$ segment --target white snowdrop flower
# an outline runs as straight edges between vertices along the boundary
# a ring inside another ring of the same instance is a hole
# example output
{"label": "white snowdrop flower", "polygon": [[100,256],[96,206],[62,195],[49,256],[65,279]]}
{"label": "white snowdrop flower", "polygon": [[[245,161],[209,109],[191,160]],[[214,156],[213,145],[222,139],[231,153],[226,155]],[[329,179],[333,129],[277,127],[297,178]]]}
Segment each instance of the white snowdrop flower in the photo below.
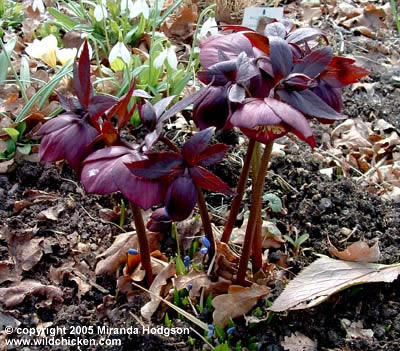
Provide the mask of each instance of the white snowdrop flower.
{"label": "white snowdrop flower", "polygon": [[99,22],[108,17],[108,14],[106,6],[106,1],[104,0],[102,0],[101,4],[97,4],[94,9],[94,16],[97,22]]}
{"label": "white snowdrop flower", "polygon": [[33,0],[32,6],[32,10],[34,11],[39,10],[40,13],[44,13],[45,9],[44,5],[42,0]]}
{"label": "white snowdrop flower", "polygon": [[35,39],[33,43],[28,44],[25,50],[30,57],[40,59],[54,69],[56,67],[57,57],[56,59],[57,42],[57,38],[52,34],[40,40]]}
{"label": "white snowdrop flower", "polygon": [[132,0],[122,0],[121,3],[121,10],[120,14],[123,16],[127,14],[128,10],[131,11],[129,10],[133,7],[133,3]]}
{"label": "white snowdrop flower", "polygon": [[199,38],[203,38],[207,37],[208,33],[212,34],[210,35],[214,35],[218,34],[218,29],[217,24],[214,17],[209,17],[203,24],[200,30],[199,34]]}
{"label": "white snowdrop flower", "polygon": [[61,64],[63,66],[70,61],[74,60],[76,56],[77,52],[77,49],[75,48],[65,48],[63,49],[58,49],[56,52],[56,56],[58,60]]}
{"label": "white snowdrop flower", "polygon": [[168,52],[167,50],[163,50],[155,59],[153,63],[153,64],[155,68],[159,68],[163,65],[166,58],[167,58]]}
{"label": "white snowdrop flower", "polygon": [[130,52],[124,44],[123,42],[117,42],[111,50],[109,55],[109,59],[110,63],[111,63],[118,58],[119,58],[128,65],[130,64],[131,57],[131,53]]}
{"label": "white snowdrop flower", "polygon": [[133,2],[128,0],[128,5],[130,14],[129,16],[131,19],[137,17],[141,14],[147,19],[149,18],[150,10],[150,9],[146,1],[147,0],[137,0],[133,3],[131,3]]}
{"label": "white snowdrop flower", "polygon": [[177,70],[178,61],[177,58],[176,53],[173,47],[169,47],[167,53],[167,60],[169,65],[172,69]]}

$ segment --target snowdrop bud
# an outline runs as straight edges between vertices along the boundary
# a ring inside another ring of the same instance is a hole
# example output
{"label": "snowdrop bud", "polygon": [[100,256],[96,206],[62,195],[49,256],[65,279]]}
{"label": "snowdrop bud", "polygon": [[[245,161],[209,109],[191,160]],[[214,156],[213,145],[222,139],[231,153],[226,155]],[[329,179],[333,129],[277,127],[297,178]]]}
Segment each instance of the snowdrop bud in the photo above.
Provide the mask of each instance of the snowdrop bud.
{"label": "snowdrop bud", "polygon": [[172,69],[177,70],[178,61],[177,58],[175,51],[172,47],[169,47],[167,53],[167,60],[169,65]]}
{"label": "snowdrop bud", "polygon": [[207,34],[210,33],[211,35],[215,35],[218,34],[218,29],[217,24],[214,17],[210,17],[204,22],[201,28],[199,34],[199,39],[207,37]]}
{"label": "snowdrop bud", "polygon": [[103,5],[96,5],[94,9],[94,16],[97,22],[99,22],[103,20],[103,19],[108,17],[108,14],[106,6],[102,4]]}

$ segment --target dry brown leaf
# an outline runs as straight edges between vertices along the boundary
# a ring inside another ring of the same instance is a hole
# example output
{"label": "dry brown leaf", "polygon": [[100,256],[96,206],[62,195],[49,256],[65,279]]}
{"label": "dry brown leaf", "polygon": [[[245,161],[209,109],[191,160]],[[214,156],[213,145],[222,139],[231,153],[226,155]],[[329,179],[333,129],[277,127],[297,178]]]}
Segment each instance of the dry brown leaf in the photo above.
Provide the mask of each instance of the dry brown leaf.
{"label": "dry brown leaf", "polygon": [[303,334],[299,332],[296,332],[290,336],[285,336],[284,340],[281,344],[284,349],[288,351],[315,351],[318,349],[317,346],[317,342],[309,338]]}
{"label": "dry brown leaf", "polygon": [[22,276],[14,269],[13,268],[11,263],[9,262],[0,262],[0,284],[6,281],[12,281],[10,282],[18,281],[22,279]]}
{"label": "dry brown leaf", "polygon": [[276,312],[291,310],[303,309],[313,307],[324,301],[333,294],[352,286],[365,283],[378,282],[391,282],[395,280],[400,273],[400,264],[388,265],[360,262],[352,262],[333,259],[326,256],[319,255],[321,257],[307,267],[291,281],[269,309]]}
{"label": "dry brown leaf", "polygon": [[48,306],[52,305],[53,301],[63,302],[63,294],[60,288],[50,285],[44,285],[37,281],[33,280],[25,280],[21,282],[6,288],[0,288],[0,301],[8,308],[13,307],[22,303],[25,297],[29,295],[40,296],[44,296],[48,299],[44,301],[44,306]]}
{"label": "dry brown leaf", "polygon": [[193,29],[193,25],[197,20],[198,14],[196,5],[190,5],[192,6],[183,7],[179,9],[177,14],[169,17],[166,22],[164,22],[161,28],[165,35],[169,37],[179,37],[184,39],[192,35]]}
{"label": "dry brown leaf", "polygon": [[189,292],[189,295],[194,297],[196,296],[200,296],[201,290],[202,288],[209,289],[211,285],[211,281],[205,272],[200,272],[192,271],[185,275],[181,275],[173,280],[174,285],[178,291],[186,288],[190,283],[192,287]]}
{"label": "dry brown leaf", "polygon": [[47,209],[40,212],[37,216],[38,219],[42,220],[49,219],[47,220],[57,221],[59,216],[64,210],[65,208],[63,204],[58,204],[56,205],[51,207]]}
{"label": "dry brown leaf", "polygon": [[[77,295],[79,300],[82,298],[80,297],[84,295],[91,289],[91,285],[75,274],[75,272],[83,270],[87,275],[88,269],[84,266],[82,264],[78,264],[74,261],[66,261],[61,267],[55,268],[51,265],[49,274],[52,281],[57,284],[61,284],[64,279],[66,278],[71,281],[75,282],[78,288],[78,293]],[[94,278],[94,273],[89,272],[89,277],[87,277],[82,273],[87,279]]]}
{"label": "dry brown leaf", "polygon": [[374,334],[373,330],[369,329],[364,329],[363,327],[363,323],[361,320],[356,322],[351,322],[350,320],[346,319],[340,319],[341,323],[344,329],[346,330],[347,338],[351,339],[353,338],[372,339],[374,338]]}
{"label": "dry brown leaf", "polygon": [[250,287],[244,287],[235,285],[231,285],[228,290],[228,294],[225,294],[217,296],[213,299],[212,304],[215,309],[213,315],[213,320],[215,324],[223,328],[227,325],[230,318],[240,317],[250,311],[256,304],[259,299],[265,296],[270,292],[270,288],[258,284],[254,284]]}
{"label": "dry brown leaf", "polygon": [[170,262],[156,277],[151,285],[149,289],[153,294],[151,294],[151,301],[145,304],[141,309],[141,313],[144,318],[150,319],[157,309],[161,301],[161,300],[156,297],[161,295],[162,289],[167,283],[167,280],[175,275],[176,271],[175,263]]}
{"label": "dry brown leaf", "polygon": [[11,172],[16,168],[16,165],[13,159],[10,160],[6,161],[4,161],[0,162],[0,174],[3,174]]}
{"label": "dry brown leaf", "polygon": [[364,241],[360,240],[352,244],[343,251],[340,251],[330,243],[329,253],[333,255],[342,260],[356,262],[377,262],[381,259],[381,255],[379,247],[379,243],[377,242],[371,247]]}
{"label": "dry brown leaf", "polygon": [[[112,245],[104,252],[95,258],[104,258],[96,264],[96,275],[108,274],[112,274],[122,265],[126,263],[127,257],[127,253],[130,248],[139,249],[138,244],[137,237],[135,232],[129,232],[118,235],[115,239]],[[157,233],[148,232],[147,237],[150,251],[159,250],[159,242],[162,236],[161,234]]]}

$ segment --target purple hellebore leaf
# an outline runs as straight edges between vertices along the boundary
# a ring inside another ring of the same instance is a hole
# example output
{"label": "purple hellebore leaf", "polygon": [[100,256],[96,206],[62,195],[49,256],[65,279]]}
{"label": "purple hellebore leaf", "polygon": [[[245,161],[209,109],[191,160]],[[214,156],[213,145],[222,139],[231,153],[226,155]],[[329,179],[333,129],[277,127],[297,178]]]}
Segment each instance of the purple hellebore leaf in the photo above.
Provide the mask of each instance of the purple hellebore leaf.
{"label": "purple hellebore leaf", "polygon": [[270,52],[270,57],[274,75],[275,80],[279,80],[284,77],[288,76],[291,71],[293,67],[293,56],[292,51],[288,43],[284,40],[280,38],[276,37],[269,38]]}
{"label": "purple hellebore leaf", "polygon": [[187,107],[188,106],[201,100],[207,93],[207,88],[209,87],[204,87],[195,93],[186,97],[179,101],[170,108],[163,114],[159,118],[158,123],[161,123],[167,120],[172,117],[177,113],[181,111]]}
{"label": "purple hellebore leaf", "polygon": [[96,120],[108,110],[118,103],[118,102],[119,101],[112,97],[106,96],[96,95],[98,96],[92,96],[88,108],[89,116],[90,116],[92,120]]}
{"label": "purple hellebore leaf", "polygon": [[185,160],[188,164],[192,166],[192,165],[196,164],[198,156],[204,151],[205,151],[211,139],[215,132],[215,127],[210,127],[194,134],[189,140],[187,140],[184,144],[182,148],[182,154]]}
{"label": "purple hellebore leaf", "polygon": [[295,64],[292,73],[301,73],[311,78],[315,78],[319,74],[325,70],[327,66],[332,60],[333,52],[332,48],[328,47],[322,47],[324,48],[317,49],[312,51],[299,62]]}
{"label": "purple hellebore leaf", "polygon": [[74,97],[69,98],[62,95],[57,92],[56,93],[58,98],[61,106],[64,110],[70,112],[74,112],[82,108],[81,104],[80,104],[78,99]]}
{"label": "purple hellebore leaf", "polygon": [[113,146],[111,147],[102,149],[93,153],[84,160],[81,175],[81,182],[88,193],[93,193],[102,195],[109,194],[119,191],[132,202],[145,209],[147,209],[162,202],[166,189],[160,182],[153,181],[137,177],[130,172],[125,163],[138,161],[144,158],[138,151],[125,146]]}
{"label": "purple hellebore leaf", "polygon": [[228,94],[227,87],[223,86],[210,86],[204,89],[206,93],[204,97],[196,102],[193,107],[193,120],[199,129],[204,129],[214,125],[217,129],[221,129],[225,126],[229,113],[229,107]]}
{"label": "purple hellebore leaf", "polygon": [[225,194],[226,195],[234,195],[234,193],[225,182],[224,182],[218,177],[209,171],[200,166],[196,166],[189,169],[190,175],[194,182],[200,187],[204,189]]}
{"label": "purple hellebore leaf", "polygon": [[339,113],[321,99],[320,97],[310,90],[297,91],[293,91],[277,90],[277,94],[281,97],[281,99],[306,115],[334,120],[344,119],[345,117]]}
{"label": "purple hellebore leaf", "polygon": [[81,116],[71,113],[66,113],[58,116],[49,121],[41,127],[37,133],[42,138],[39,150],[39,156],[41,160],[51,162],[66,159],[73,169],[79,169],[81,162],[92,150],[94,141],[99,134],[97,130],[89,124],[88,119],[82,119]]}
{"label": "purple hellebore leaf", "polygon": [[170,185],[167,192],[165,200],[166,211],[171,218],[176,221],[181,221],[189,217],[193,210],[197,201],[198,192],[194,183],[190,176],[180,176],[173,181]]}
{"label": "purple hellebore leaf", "polygon": [[173,152],[160,152],[156,153],[150,153],[146,155],[147,159],[139,161],[134,162],[126,163],[126,165],[130,170],[131,173],[139,177],[142,177],[146,179],[153,179],[166,178],[173,177],[182,173],[183,171],[183,159],[181,155],[177,153]]}
{"label": "purple hellebore leaf", "polygon": [[321,83],[320,84],[311,90],[330,106],[335,110],[340,113],[342,109],[342,95],[341,88],[334,88],[327,84]]}
{"label": "purple hellebore leaf", "polygon": [[78,98],[80,103],[86,109],[88,110],[89,102],[93,94],[93,89],[92,85],[90,81],[90,63],[88,46],[88,42],[85,41],[79,60],[79,64],[74,63],[73,82],[75,93]]}
{"label": "purple hellebore leaf", "polygon": [[166,111],[168,106],[172,101],[175,97],[175,95],[173,95],[162,99],[153,105],[155,111],[158,119],[165,111]]}
{"label": "purple hellebore leaf", "polygon": [[204,167],[209,166],[218,162],[224,157],[226,153],[230,148],[228,145],[223,144],[219,143],[220,144],[215,144],[210,146],[197,157],[197,159],[196,164],[197,164]]}
{"label": "purple hellebore leaf", "polygon": [[250,42],[243,34],[239,33],[230,33],[232,34],[223,35],[219,34],[208,38],[200,42],[200,62],[204,69],[207,69],[213,65],[221,61],[219,55],[219,51],[222,51],[224,53],[224,57],[231,59],[235,59],[240,53],[244,51],[248,57],[254,57],[253,49]]}

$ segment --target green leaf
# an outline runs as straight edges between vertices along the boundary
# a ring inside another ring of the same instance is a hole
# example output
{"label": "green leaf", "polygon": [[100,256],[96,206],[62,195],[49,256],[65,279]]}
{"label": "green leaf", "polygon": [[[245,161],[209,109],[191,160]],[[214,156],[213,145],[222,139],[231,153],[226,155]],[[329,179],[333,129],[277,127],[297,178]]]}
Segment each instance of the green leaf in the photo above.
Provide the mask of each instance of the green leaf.
{"label": "green leaf", "polygon": [[22,146],[17,146],[17,151],[22,154],[25,155],[29,155],[31,151],[31,144],[26,144]]}
{"label": "green leaf", "polygon": [[289,242],[292,246],[295,246],[295,243],[292,238],[287,235],[285,235],[283,236],[285,240]]}
{"label": "green leaf", "polygon": [[176,272],[178,276],[186,273],[186,269],[183,261],[181,257],[181,256],[178,255],[176,258]]}
{"label": "green leaf", "polygon": [[224,329],[216,325],[215,328],[215,333],[221,343],[225,341],[226,337],[226,333],[225,333]]}
{"label": "green leaf", "polygon": [[24,132],[26,129],[26,122],[22,122],[20,123],[19,123],[15,129],[19,132],[21,136],[22,136]]}
{"label": "green leaf", "polygon": [[69,31],[70,31],[79,23],[77,22],[71,18],[65,15],[56,9],[49,7],[51,8],[47,8],[48,12],[66,29]]}
{"label": "green leaf", "polygon": [[269,202],[268,207],[275,213],[279,213],[282,209],[282,202],[280,198],[276,195],[272,193],[268,193],[263,196],[263,201],[267,201]]}
{"label": "green leaf", "polygon": [[166,313],[164,319],[164,324],[167,328],[171,328],[172,324],[171,320],[169,318],[168,313]]}
{"label": "green leaf", "polygon": [[26,90],[30,85],[30,75],[29,62],[26,56],[22,56],[21,59],[20,74],[20,78],[21,82],[25,88]]}
{"label": "green leaf", "polygon": [[230,349],[227,343],[226,342],[223,344],[221,344],[217,346],[212,350],[216,351],[230,351]]}
{"label": "green leaf", "polygon": [[11,138],[14,142],[15,143],[17,143],[18,139],[18,138],[20,134],[18,130],[14,128],[3,128],[3,129]]}
{"label": "green leaf", "polygon": [[15,153],[16,149],[16,144],[12,139],[8,139],[10,140],[7,140],[7,152],[9,156],[11,156]]}
{"label": "green leaf", "polygon": [[13,50],[14,50],[16,43],[16,38],[12,39],[6,44],[4,46],[6,52],[1,52],[0,55],[0,68],[1,66],[0,73],[0,83],[3,83],[6,78],[8,68],[9,64],[8,61],[7,56],[10,57]]}
{"label": "green leaf", "polygon": [[309,234],[306,233],[302,235],[297,239],[297,245],[300,246],[307,240],[309,239]]}
{"label": "green leaf", "polygon": [[21,122],[28,117],[28,113],[37,100],[41,97],[39,105],[39,109],[41,109],[48,98],[52,93],[63,77],[64,77],[72,72],[72,66],[73,62],[71,61],[64,66],[56,75],[54,75],[53,79],[50,81],[35,93],[21,111],[15,120],[15,122]]}

